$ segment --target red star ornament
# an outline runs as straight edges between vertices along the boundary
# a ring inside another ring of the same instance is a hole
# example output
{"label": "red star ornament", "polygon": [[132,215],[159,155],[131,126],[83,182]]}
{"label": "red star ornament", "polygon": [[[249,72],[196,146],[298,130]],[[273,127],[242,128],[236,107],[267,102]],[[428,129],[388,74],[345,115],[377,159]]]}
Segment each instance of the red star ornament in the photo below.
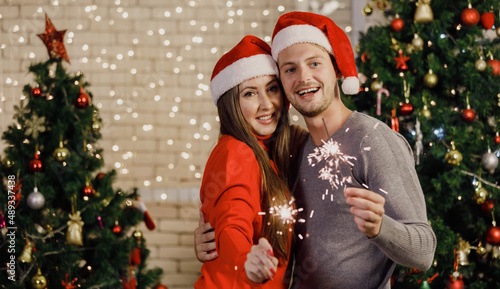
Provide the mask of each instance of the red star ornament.
{"label": "red star ornament", "polygon": [[394,57],[393,60],[396,61],[396,69],[407,70],[408,68],[406,61],[410,60],[410,57],[405,57],[404,58],[403,53],[401,49],[398,51],[399,55],[398,57]]}
{"label": "red star ornament", "polygon": [[47,48],[50,59],[56,58],[60,58],[70,63],[63,40],[66,30],[58,31],[56,29],[49,18],[46,13],[46,25],[45,32],[41,34],[38,34],[38,36],[44,43]]}

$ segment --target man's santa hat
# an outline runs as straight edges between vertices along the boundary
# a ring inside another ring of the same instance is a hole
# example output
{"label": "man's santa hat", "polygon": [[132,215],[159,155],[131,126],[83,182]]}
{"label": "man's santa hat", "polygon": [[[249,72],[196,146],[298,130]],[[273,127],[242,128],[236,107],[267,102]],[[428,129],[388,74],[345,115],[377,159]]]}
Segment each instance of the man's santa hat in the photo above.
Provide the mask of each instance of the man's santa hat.
{"label": "man's santa hat", "polygon": [[337,78],[345,77],[341,88],[345,94],[358,94],[360,85],[357,76],[355,61],[351,45],[349,39],[342,29],[337,26],[331,19],[322,15],[306,12],[300,12],[296,11],[283,14],[277,21],[272,38],[272,55],[275,61],[278,61],[278,57],[281,51],[294,44],[301,43],[311,43],[322,47],[335,58],[338,67]]}
{"label": "man's santa hat", "polygon": [[237,45],[219,59],[214,68],[211,79],[210,87],[213,100],[216,106],[218,100],[225,92],[249,79],[266,75],[278,75],[278,69],[276,64],[271,55],[271,49],[269,45],[259,38],[251,35],[247,35]]}

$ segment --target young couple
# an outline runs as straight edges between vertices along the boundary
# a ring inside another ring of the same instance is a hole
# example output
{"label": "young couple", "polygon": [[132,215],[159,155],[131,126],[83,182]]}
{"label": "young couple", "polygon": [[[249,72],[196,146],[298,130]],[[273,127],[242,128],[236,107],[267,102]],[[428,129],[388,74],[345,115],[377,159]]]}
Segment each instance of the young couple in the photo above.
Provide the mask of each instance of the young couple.
{"label": "young couple", "polygon": [[[432,264],[436,243],[435,236],[427,220],[424,196],[415,171],[411,148],[404,138],[376,119],[350,110],[342,103],[337,78],[344,77],[342,88],[345,94],[357,94],[359,87],[352,48],[345,33],[329,18],[308,12],[291,12],[280,16],[274,30],[271,48],[255,36],[247,36],[219,60],[214,69],[211,82],[212,97],[217,106],[221,125],[219,140],[207,162],[200,192],[202,220],[195,232],[197,258],[204,262],[195,288],[357,288],[390,288],[390,277],[397,264],[426,271]],[[275,209],[292,205],[301,212],[294,218],[304,220],[293,225],[275,214]],[[303,115],[309,134],[299,127],[288,125],[288,102]]]}

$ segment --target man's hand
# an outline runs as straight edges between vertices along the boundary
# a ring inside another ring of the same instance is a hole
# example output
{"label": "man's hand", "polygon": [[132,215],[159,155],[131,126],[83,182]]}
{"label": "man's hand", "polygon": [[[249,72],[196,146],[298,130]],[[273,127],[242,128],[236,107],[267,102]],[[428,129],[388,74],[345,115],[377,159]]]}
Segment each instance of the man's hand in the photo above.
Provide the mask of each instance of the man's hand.
{"label": "man's hand", "polygon": [[247,259],[245,263],[245,270],[248,278],[252,281],[256,283],[262,283],[269,279],[272,279],[276,273],[277,268],[278,264],[278,259],[274,256],[273,252],[272,247],[269,243],[265,238],[259,238],[259,245],[252,245],[251,252],[247,254]]}
{"label": "man's hand", "polygon": [[197,258],[200,262],[210,261],[218,257],[218,255],[216,251],[215,236],[214,228],[212,227],[210,223],[205,223],[205,221],[202,213],[200,209],[200,215],[199,226],[194,230],[195,250]]}
{"label": "man's hand", "polygon": [[378,194],[368,190],[360,188],[355,188],[351,187],[344,190],[346,201],[351,206],[350,211],[354,216],[354,219],[360,231],[370,238],[377,236],[380,231],[382,223],[382,218],[385,212],[384,208],[385,198]]}

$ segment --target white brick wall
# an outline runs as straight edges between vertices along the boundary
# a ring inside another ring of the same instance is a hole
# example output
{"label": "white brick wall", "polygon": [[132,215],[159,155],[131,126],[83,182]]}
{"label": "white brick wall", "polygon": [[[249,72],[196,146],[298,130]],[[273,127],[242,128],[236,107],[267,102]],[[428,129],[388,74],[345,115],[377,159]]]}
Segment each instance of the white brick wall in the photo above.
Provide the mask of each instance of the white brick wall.
{"label": "white brick wall", "polygon": [[[101,131],[104,138],[97,144],[103,148],[106,170],[120,162],[116,186],[123,188],[137,187],[157,225],[153,232],[141,228],[151,249],[150,266],[160,266],[166,271],[162,281],[171,289],[191,288],[198,275],[200,265],[194,257],[192,232],[198,223],[199,186],[205,163],[218,135],[217,113],[209,92],[201,89],[200,85],[208,86],[213,66],[220,56],[247,34],[270,38],[276,20],[282,12],[277,9],[282,5],[285,12],[293,10],[306,10],[310,8],[309,2],[326,3],[330,0],[233,0],[230,8],[225,0],[0,0],[0,132],[13,122],[13,106],[18,104],[25,84],[34,84],[32,75],[25,74],[30,63],[48,60],[46,48],[37,36],[45,30],[44,14],[47,13],[58,30],[66,29],[65,44],[71,64],[63,63],[69,72],[82,71],[90,84],[89,91],[94,95],[93,103],[99,107],[103,122]],[[349,0],[341,0],[340,9],[329,15],[342,29],[350,25],[351,5]],[[241,10],[244,14],[231,17],[227,14]],[[194,36],[203,37],[201,44],[193,42]],[[0,145],[0,157],[3,157],[4,141]],[[153,130],[145,131],[144,125],[151,125]],[[132,158],[123,158],[130,151]],[[111,150],[114,145],[120,148],[116,151]],[[119,115],[121,120],[115,120],[115,115]],[[227,24],[230,17],[234,24]],[[292,116],[299,115],[292,109]],[[179,6],[183,12],[175,12]],[[124,175],[122,169],[127,169],[128,173]],[[255,21],[257,28],[250,27]],[[204,128],[207,123],[211,130]]]}

